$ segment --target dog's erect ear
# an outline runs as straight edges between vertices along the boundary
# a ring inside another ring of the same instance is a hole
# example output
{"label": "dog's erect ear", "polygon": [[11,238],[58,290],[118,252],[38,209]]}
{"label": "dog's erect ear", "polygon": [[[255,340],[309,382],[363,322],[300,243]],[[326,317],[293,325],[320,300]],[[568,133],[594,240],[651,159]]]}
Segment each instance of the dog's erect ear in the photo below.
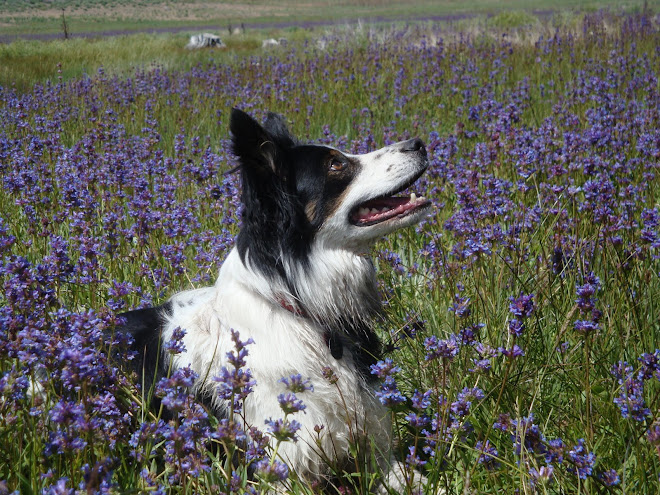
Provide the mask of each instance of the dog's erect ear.
{"label": "dog's erect ear", "polygon": [[254,119],[246,113],[238,109],[234,108],[231,113],[230,128],[232,134],[233,152],[239,157],[242,167],[258,168],[262,170],[268,170],[276,174],[280,175],[278,155],[288,148],[294,146],[295,142],[288,130],[283,117],[270,112],[263,127]]}
{"label": "dog's erect ear", "polygon": [[234,154],[239,158],[242,167],[251,167],[255,166],[275,172],[276,168],[276,156],[277,154],[276,145],[273,139],[269,134],[259,123],[246,113],[233,107],[231,114],[230,123],[230,130],[232,134],[232,146]]}
{"label": "dog's erect ear", "polygon": [[264,129],[272,136],[279,146],[286,147],[294,147],[297,143],[295,139],[289,131],[285,119],[280,115],[275,113],[269,112],[266,120],[264,124]]}

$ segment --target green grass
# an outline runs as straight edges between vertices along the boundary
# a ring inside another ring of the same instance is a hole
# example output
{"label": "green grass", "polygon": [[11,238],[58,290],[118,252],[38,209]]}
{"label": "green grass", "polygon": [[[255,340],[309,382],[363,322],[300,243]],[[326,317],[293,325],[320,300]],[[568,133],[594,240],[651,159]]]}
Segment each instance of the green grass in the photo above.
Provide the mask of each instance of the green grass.
{"label": "green grass", "polygon": [[201,63],[230,63],[238,57],[254,55],[260,51],[262,38],[285,37],[295,40],[300,37],[300,31],[291,30],[267,30],[235,36],[224,40],[228,48],[189,50],[185,48],[190,34],[138,34],[99,38],[80,38],[44,42],[40,41],[18,41],[0,46],[0,86],[25,89],[37,82],[56,81],[61,77],[66,80],[86,74],[92,75],[102,66],[107,73],[126,75],[138,68],[160,67],[168,69],[186,69]]}
{"label": "green grass", "polygon": [[520,27],[532,26],[540,21],[537,17],[525,11],[507,11],[495,15],[487,21],[491,25],[496,28],[503,29],[522,28]]}

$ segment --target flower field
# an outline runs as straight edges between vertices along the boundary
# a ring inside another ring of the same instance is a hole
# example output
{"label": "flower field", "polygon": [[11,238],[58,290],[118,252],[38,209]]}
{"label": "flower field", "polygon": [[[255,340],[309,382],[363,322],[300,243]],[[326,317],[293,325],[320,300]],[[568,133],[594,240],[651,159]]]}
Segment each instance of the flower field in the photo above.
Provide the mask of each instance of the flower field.
{"label": "flower field", "polygon": [[[179,71],[156,66],[138,68],[129,76],[104,73],[35,85],[27,92],[0,86],[0,493],[262,493],[273,487],[292,493],[318,493],[320,488],[297,478],[277,456],[278,444],[296,440],[296,415],[304,414],[304,396],[315,392],[304,376],[282,377],[291,393],[281,399],[282,415],[244,429],[239,408],[252,383],[243,359],[253,345],[234,334],[233,368],[217,378],[219,390],[236,407],[229,420],[212,419],[186,390],[194,378],[186,368],[148,390],[121,371],[115,313],[162,302],[178,290],[212,284],[240,226],[239,184],[229,147],[228,119],[231,106],[240,107],[262,120],[268,110],[284,114],[299,137],[359,153],[418,135],[426,142],[431,166],[415,192],[435,201],[435,212],[422,225],[382,240],[373,252],[386,302],[386,321],[380,330],[388,355],[373,370],[383,381],[377,396],[392,410],[401,458],[428,476],[427,493],[617,493],[656,494],[660,492],[660,157],[660,19],[646,13],[622,16],[601,12],[583,16],[578,29],[557,29],[535,41],[452,31],[424,23],[352,33],[340,30],[272,52]],[[364,493],[378,481],[377,468],[356,459],[357,476],[335,471],[330,493]],[[155,394],[175,419],[164,421],[148,404]],[[166,351],[180,351],[176,341]]]}

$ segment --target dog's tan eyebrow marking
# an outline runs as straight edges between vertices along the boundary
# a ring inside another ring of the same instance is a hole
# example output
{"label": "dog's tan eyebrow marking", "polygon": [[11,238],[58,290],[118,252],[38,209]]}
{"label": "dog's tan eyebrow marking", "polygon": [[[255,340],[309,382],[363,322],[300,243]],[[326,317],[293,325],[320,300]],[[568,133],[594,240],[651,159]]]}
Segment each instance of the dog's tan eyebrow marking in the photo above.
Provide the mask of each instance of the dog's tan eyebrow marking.
{"label": "dog's tan eyebrow marking", "polygon": [[313,222],[316,216],[318,207],[317,201],[310,201],[305,207],[305,213],[307,218],[310,223],[314,223]]}
{"label": "dog's tan eyebrow marking", "polygon": [[324,216],[324,221],[329,218],[333,216],[337,211],[344,201],[346,196],[348,195],[348,189],[345,189],[341,194],[332,200],[328,202],[328,207],[326,212]]}

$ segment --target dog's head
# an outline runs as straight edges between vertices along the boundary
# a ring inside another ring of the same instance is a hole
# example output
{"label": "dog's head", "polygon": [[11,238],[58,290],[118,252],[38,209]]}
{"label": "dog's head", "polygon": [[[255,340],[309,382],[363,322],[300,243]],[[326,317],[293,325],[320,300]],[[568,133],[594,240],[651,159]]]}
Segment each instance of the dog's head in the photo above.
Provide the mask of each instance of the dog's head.
{"label": "dog's head", "polygon": [[426,150],[421,139],[414,139],[390,145],[373,152],[361,155],[351,155],[326,146],[299,143],[290,133],[283,117],[270,113],[263,126],[241,110],[233,109],[230,126],[233,142],[233,150],[240,162],[243,192],[243,228],[237,245],[243,257],[246,250],[257,251],[266,244],[280,252],[276,256],[287,253],[304,255],[314,241],[330,249],[362,250],[378,238],[395,230],[418,222],[430,209],[431,202],[412,193],[402,198],[395,195],[408,188],[421,176],[428,166]]}

